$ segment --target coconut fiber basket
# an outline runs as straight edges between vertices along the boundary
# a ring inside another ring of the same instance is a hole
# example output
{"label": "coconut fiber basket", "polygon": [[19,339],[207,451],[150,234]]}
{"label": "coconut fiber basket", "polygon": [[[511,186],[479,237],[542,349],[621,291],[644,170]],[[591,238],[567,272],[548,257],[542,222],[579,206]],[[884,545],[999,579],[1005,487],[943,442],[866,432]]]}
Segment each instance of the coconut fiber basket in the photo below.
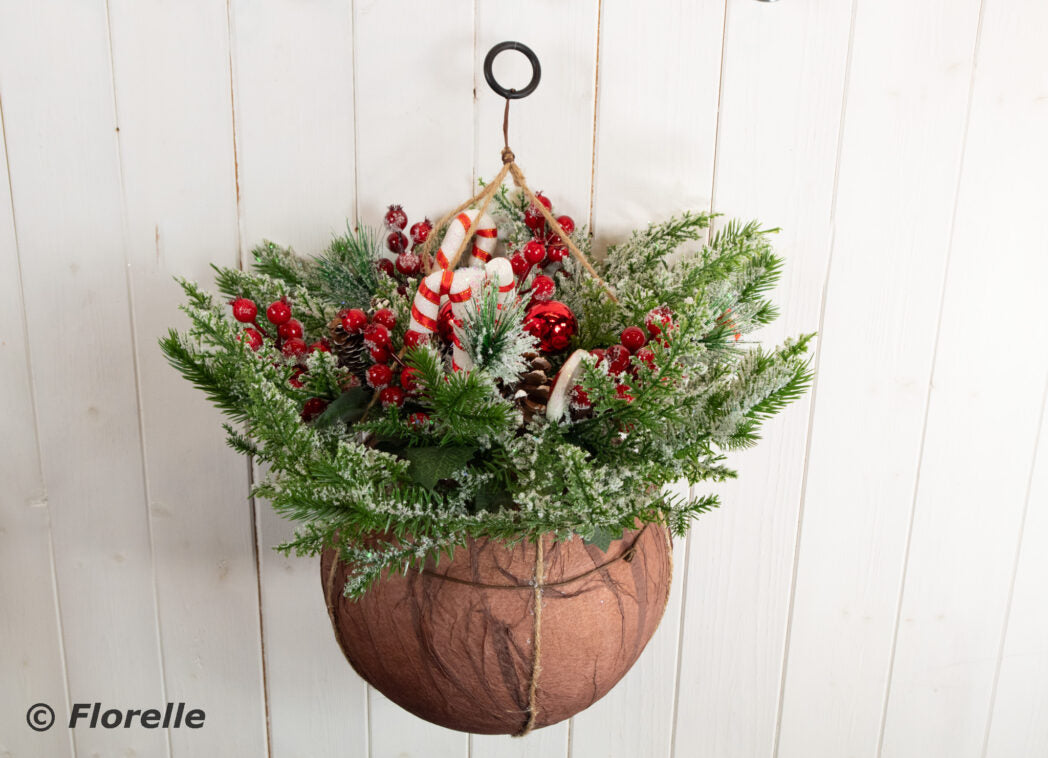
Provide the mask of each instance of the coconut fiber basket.
{"label": "coconut fiber basket", "polygon": [[575,537],[566,541],[522,542],[511,547],[486,539],[472,540],[449,558],[401,573],[387,572],[356,602],[341,594],[349,572],[331,549],[321,556],[321,578],[336,639],[353,669],[385,696],[418,717],[448,728],[479,734],[520,734],[567,719],[597,701],[615,685],[636,661],[660,622],[668,599],[672,572],[672,544],[666,528],[650,523],[613,541],[606,552]]}

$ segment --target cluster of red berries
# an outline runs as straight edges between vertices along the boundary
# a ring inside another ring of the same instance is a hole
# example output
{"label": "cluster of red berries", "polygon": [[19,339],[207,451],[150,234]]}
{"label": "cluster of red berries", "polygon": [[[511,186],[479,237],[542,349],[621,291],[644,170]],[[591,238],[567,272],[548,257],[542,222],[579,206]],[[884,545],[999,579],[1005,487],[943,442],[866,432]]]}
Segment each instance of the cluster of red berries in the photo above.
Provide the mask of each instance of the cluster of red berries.
{"label": "cluster of red berries", "polygon": [[[652,371],[656,368],[654,351],[647,346],[649,341],[655,341],[663,345],[668,344],[668,335],[674,327],[672,313],[668,307],[660,306],[648,312],[645,318],[645,329],[635,326],[626,327],[620,334],[620,342],[605,349],[594,349],[589,352],[597,358],[597,365],[606,362],[608,373],[617,376],[627,373],[636,376],[638,367],[642,364]],[[591,402],[587,394],[579,384],[572,389],[571,406],[578,410],[585,410],[591,407]],[[619,382],[616,389],[618,398],[632,402],[633,397],[629,394],[631,387],[623,382]]]}
{"label": "cluster of red berries", "polygon": [[[562,262],[568,255],[568,249],[559,236],[550,226],[539,208],[533,203],[524,213],[524,223],[532,231],[532,239],[523,245],[519,251],[511,255],[509,259],[518,281],[523,281],[534,267],[542,267]],[[575,222],[570,216],[562,215],[555,218],[557,223],[566,235],[571,235],[575,229]],[[534,288],[541,278],[549,281],[541,286],[549,288],[549,295],[546,300],[552,297],[553,281],[548,276],[538,276],[532,284],[532,296],[542,300]],[[552,209],[552,202],[540,192],[535,196],[548,212]]]}
{"label": "cluster of red berries", "polygon": [[[384,308],[375,311],[370,318],[362,309],[345,309],[339,313],[342,327],[350,336],[361,335],[373,363],[365,372],[366,383],[379,393],[379,401],[383,407],[402,407],[407,399],[420,391],[415,369],[404,366],[399,357],[395,354],[392,343],[391,330],[396,326],[396,317],[392,310]],[[421,425],[429,419],[425,413],[415,413],[409,419],[411,423]],[[391,364],[401,368],[398,375]],[[399,378],[399,387],[393,380]]]}
{"label": "cluster of red berries", "polygon": [[[273,338],[258,322],[258,305],[248,298],[240,297],[233,300],[231,305],[234,318],[239,322],[253,325],[244,329],[242,337],[253,351],[258,351],[264,344],[266,339],[271,339],[274,345],[284,356],[298,362],[289,383],[298,389],[304,386],[300,378],[306,371],[304,360],[306,355],[315,351],[330,352],[330,347],[324,338],[308,344],[304,338],[304,331],[301,323],[293,318],[290,304],[284,299],[272,302],[265,310],[266,319],[276,330]],[[320,415],[329,403],[321,398],[311,398],[303,405],[302,416],[306,422]]]}
{"label": "cluster of red berries", "polygon": [[408,223],[407,215],[400,205],[390,205],[384,218],[385,224],[389,231],[386,240],[387,249],[397,256],[395,261],[384,258],[379,261],[379,268],[389,276],[395,276],[395,272],[410,277],[417,276],[423,267],[420,256],[414,251],[425,242],[434,228],[428,218],[414,224],[410,227],[411,249],[408,248],[409,240],[404,231]]}

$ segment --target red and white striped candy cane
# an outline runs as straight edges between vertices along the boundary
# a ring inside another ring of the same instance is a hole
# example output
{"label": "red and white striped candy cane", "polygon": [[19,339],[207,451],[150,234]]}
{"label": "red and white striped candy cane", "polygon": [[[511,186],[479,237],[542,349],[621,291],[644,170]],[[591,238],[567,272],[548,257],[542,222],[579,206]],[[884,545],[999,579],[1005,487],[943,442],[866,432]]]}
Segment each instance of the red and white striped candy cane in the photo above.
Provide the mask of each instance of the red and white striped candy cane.
{"label": "red and white striped candy cane", "polygon": [[427,275],[420,283],[412,305],[409,330],[423,335],[427,335],[437,331],[437,319],[442,298],[446,296],[453,304],[465,302],[471,298],[472,294],[469,284],[469,277],[464,275],[464,271],[439,270]]}
{"label": "red and white striped candy cane", "polygon": [[446,269],[452,257],[458,249],[471,226],[476,222],[477,228],[473,238],[473,246],[468,261],[469,265],[481,266],[491,260],[497,241],[497,229],[492,219],[486,213],[477,221],[478,210],[472,209],[458,214],[451,222],[436,255],[436,260],[441,269]]}

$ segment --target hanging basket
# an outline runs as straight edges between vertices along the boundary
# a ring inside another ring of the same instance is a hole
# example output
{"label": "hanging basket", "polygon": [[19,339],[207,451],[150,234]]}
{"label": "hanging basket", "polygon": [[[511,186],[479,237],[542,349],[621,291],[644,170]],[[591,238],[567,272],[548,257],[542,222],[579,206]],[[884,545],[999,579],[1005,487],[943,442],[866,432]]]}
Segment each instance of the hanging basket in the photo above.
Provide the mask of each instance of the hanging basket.
{"label": "hanging basket", "polygon": [[672,572],[672,544],[666,528],[650,523],[612,542],[606,552],[576,537],[560,542],[547,535],[540,544],[523,542],[511,547],[489,539],[471,540],[451,558],[400,574],[388,572],[355,602],[341,594],[351,570],[329,550],[322,555],[320,575],[336,639],[353,669],[386,697],[417,716],[450,729],[480,734],[520,734],[567,719],[600,699],[624,676],[640,655],[660,622],[668,599]]}

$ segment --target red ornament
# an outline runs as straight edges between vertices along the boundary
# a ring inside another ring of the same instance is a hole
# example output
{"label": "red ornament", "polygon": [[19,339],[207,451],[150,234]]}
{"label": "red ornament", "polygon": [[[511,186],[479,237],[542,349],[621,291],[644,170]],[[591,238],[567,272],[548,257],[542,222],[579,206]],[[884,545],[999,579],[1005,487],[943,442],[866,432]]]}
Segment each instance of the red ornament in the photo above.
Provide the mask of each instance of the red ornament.
{"label": "red ornament", "polygon": [[660,335],[664,330],[670,330],[673,326],[672,311],[666,306],[658,306],[650,311],[645,318],[645,325],[650,335],[653,337]]}
{"label": "red ornament", "polygon": [[373,347],[369,349],[369,357],[376,363],[388,363],[391,356],[390,350],[384,347]]}
{"label": "red ornament", "polygon": [[408,219],[406,214],[400,205],[390,205],[385,216],[385,224],[392,229],[398,230],[402,230],[407,224]]}
{"label": "red ornament", "polygon": [[400,385],[408,394],[415,394],[420,388],[417,377],[419,372],[415,369],[411,367],[406,367],[401,371],[400,378]]}
{"label": "red ornament", "polygon": [[562,262],[568,255],[568,248],[562,244],[554,244],[548,247],[547,254],[550,262],[557,263]]}
{"label": "red ornament", "polygon": [[631,326],[624,329],[620,336],[620,343],[631,352],[635,352],[645,345],[647,340],[643,330],[635,326]]}
{"label": "red ornament", "polygon": [[387,238],[387,248],[394,253],[399,254],[405,251],[408,245],[408,239],[401,231],[392,231]]}
{"label": "red ornament", "polygon": [[606,349],[605,357],[608,363],[608,371],[612,374],[619,374],[625,371],[629,367],[630,359],[630,354],[627,348],[621,345],[613,345]]}
{"label": "red ornament", "polygon": [[544,245],[538,241],[532,240],[525,244],[522,250],[523,255],[527,263],[531,265],[541,265],[546,258],[547,253]]}
{"label": "red ornament", "polygon": [[410,425],[420,427],[426,425],[430,419],[427,413],[417,412],[409,415],[408,421]]}
{"label": "red ornament", "polygon": [[641,362],[646,365],[649,369],[654,370],[656,369],[655,358],[655,353],[650,347],[643,347],[638,349],[634,355],[634,360]]}
{"label": "red ornament", "polygon": [[427,217],[424,221],[415,223],[410,230],[411,238],[415,245],[419,245],[425,242],[432,230],[432,224]]}
{"label": "red ornament", "polygon": [[320,340],[312,343],[308,346],[308,350],[310,353],[319,351],[320,352],[331,352],[330,346],[328,344],[325,340]]}
{"label": "red ornament", "polygon": [[329,402],[321,398],[314,397],[306,401],[301,412],[301,417],[303,421],[308,422],[313,420],[326,410]]}
{"label": "red ornament", "polygon": [[524,318],[524,329],[539,339],[539,349],[545,352],[558,352],[567,348],[577,330],[577,323],[574,315],[568,307],[559,301],[537,302],[529,308]]}
{"label": "red ornament", "polygon": [[404,336],[404,345],[407,347],[416,347],[422,345],[427,344],[429,340],[429,334],[425,334],[414,330],[408,330]]}
{"label": "red ornament", "polygon": [[392,310],[384,308],[376,311],[372,318],[373,322],[384,326],[388,329],[394,328],[396,321],[396,317]]}
{"label": "red ornament", "polygon": [[341,312],[341,324],[344,330],[349,334],[353,335],[359,333],[367,325],[368,321],[367,317],[363,310],[357,309],[350,309]]}
{"label": "red ornament", "polygon": [[604,360],[606,352],[604,349],[598,348],[590,351],[590,354],[596,358],[596,364],[598,365]]}
{"label": "red ornament", "polygon": [[234,318],[238,321],[244,323],[253,323],[257,316],[257,305],[252,301],[246,298],[236,298],[232,304],[232,310]]}
{"label": "red ornament", "polygon": [[405,398],[405,393],[401,388],[394,386],[388,386],[381,390],[379,397],[380,402],[384,408],[395,407],[399,408],[404,404]]}
{"label": "red ornament", "polygon": [[563,215],[556,218],[557,223],[558,223],[565,235],[571,235],[575,229],[575,221],[569,216]]}
{"label": "red ornament", "polygon": [[518,252],[513,255],[509,258],[515,277],[520,278],[526,275],[526,274],[530,268],[530,266],[522,253]]}
{"label": "red ornament", "polygon": [[386,258],[381,258],[376,264],[380,271],[391,277],[395,276],[395,267],[393,261]]}
{"label": "red ornament", "polygon": [[551,300],[555,289],[555,283],[550,277],[543,275],[539,275],[532,281],[531,294],[535,301],[544,302]]}
{"label": "red ornament", "polygon": [[297,357],[303,355],[307,352],[307,345],[302,339],[298,338],[287,339],[282,348],[283,354],[287,357]]}
{"label": "red ornament", "polygon": [[275,325],[280,325],[285,323],[291,319],[291,309],[289,305],[282,301],[276,301],[269,305],[266,312],[267,319]]}
{"label": "red ornament", "polygon": [[248,346],[254,351],[259,350],[263,344],[263,338],[261,334],[257,329],[250,328],[245,329],[242,336],[246,338]]}
{"label": "red ornament", "polygon": [[406,251],[399,254],[395,264],[397,271],[406,276],[415,276],[421,271],[421,258],[413,252]]}
{"label": "red ornament", "polygon": [[575,385],[571,392],[570,403],[570,407],[575,410],[584,411],[592,407],[592,402],[589,397],[587,392],[583,389],[581,385]]}
{"label": "red ornament", "polygon": [[393,376],[392,369],[387,365],[381,363],[373,365],[367,369],[366,374],[367,383],[374,389],[381,389],[387,387],[392,380]]}
{"label": "red ornament", "polygon": [[375,322],[369,325],[364,331],[364,343],[369,348],[387,348],[391,345],[389,331],[387,327],[380,323]]}
{"label": "red ornament", "polygon": [[278,326],[278,334],[281,339],[289,340],[295,338],[301,338],[303,335],[303,329],[301,323],[293,318]]}

